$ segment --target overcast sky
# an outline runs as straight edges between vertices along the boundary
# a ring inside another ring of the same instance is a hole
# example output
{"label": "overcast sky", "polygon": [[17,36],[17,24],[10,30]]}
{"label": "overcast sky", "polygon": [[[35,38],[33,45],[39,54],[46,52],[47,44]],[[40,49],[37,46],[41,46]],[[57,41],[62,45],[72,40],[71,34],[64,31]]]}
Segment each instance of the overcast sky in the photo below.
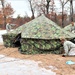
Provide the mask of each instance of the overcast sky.
{"label": "overcast sky", "polygon": [[[10,3],[15,12],[13,16],[13,17],[17,17],[17,15],[24,16],[25,16],[26,12],[28,15],[29,16],[31,16],[31,13],[28,2],[27,0],[6,0],[6,2]],[[58,0],[56,0],[56,2],[55,3],[57,8],[56,11],[57,13],[60,9],[61,12],[60,5],[60,4]]]}
{"label": "overcast sky", "polygon": [[[13,17],[17,17],[17,15],[24,16],[25,16],[26,12],[28,15],[29,16],[31,16],[31,12],[29,7],[28,0],[6,0],[6,2],[11,3],[11,5],[15,12],[13,16]],[[56,4],[59,6],[59,2],[57,0]],[[58,6],[58,8],[59,8],[59,7]]]}
{"label": "overcast sky", "polygon": [[11,3],[11,5],[15,12],[13,16],[13,17],[17,17],[17,15],[24,16],[25,16],[26,12],[29,16],[31,16],[31,12],[29,8],[28,1],[26,0],[6,0],[6,2]]}

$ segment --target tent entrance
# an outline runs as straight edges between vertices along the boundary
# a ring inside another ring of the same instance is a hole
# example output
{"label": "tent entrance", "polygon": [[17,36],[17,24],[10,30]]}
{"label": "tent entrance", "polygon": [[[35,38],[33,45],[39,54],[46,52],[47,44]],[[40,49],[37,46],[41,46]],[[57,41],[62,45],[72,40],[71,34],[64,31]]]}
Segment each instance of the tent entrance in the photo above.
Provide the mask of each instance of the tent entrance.
{"label": "tent entrance", "polygon": [[21,45],[20,41],[21,39],[21,33],[19,34],[15,37],[13,44],[14,44],[14,47],[20,47]]}

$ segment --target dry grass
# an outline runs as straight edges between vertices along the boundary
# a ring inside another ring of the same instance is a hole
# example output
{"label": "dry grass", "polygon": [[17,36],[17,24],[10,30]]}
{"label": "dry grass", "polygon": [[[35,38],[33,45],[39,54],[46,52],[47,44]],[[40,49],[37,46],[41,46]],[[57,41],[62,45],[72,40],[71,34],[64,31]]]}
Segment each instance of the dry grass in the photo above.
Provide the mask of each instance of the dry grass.
{"label": "dry grass", "polygon": [[41,54],[31,55],[27,55],[21,54],[18,50],[18,48],[6,48],[2,45],[0,45],[0,54],[6,55],[6,56],[18,58],[22,59],[26,59],[38,61],[42,61],[42,63],[38,65],[42,66],[40,67],[45,67],[47,69],[50,67],[47,67],[51,65],[56,67],[57,69],[58,70],[51,69],[57,73],[57,75],[75,75],[75,65],[68,65],[67,66],[66,61],[71,60],[75,62],[75,57],[62,57],[61,55],[49,54]]}

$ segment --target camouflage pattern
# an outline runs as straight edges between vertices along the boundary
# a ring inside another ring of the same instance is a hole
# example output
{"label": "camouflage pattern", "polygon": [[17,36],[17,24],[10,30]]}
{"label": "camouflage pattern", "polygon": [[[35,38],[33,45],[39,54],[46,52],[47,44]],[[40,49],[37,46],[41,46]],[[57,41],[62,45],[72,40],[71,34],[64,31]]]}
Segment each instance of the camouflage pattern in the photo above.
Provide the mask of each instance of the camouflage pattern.
{"label": "camouflage pattern", "polygon": [[60,54],[61,52],[60,47],[62,47],[61,42],[60,44],[60,40],[54,39],[56,40],[51,40],[37,39],[21,39],[21,47],[19,49],[20,52],[24,54],[36,54],[47,53],[51,53]]}
{"label": "camouflage pattern", "polygon": [[16,34],[21,33],[22,36],[20,37],[25,38],[29,38],[42,39],[58,39],[62,36],[64,36],[66,38],[71,38],[75,37],[72,33],[68,32],[65,30],[64,30],[55,23],[43,15],[39,17],[34,19],[34,20],[31,21],[25,24],[24,24],[21,26],[17,28],[12,32],[10,32]]}
{"label": "camouflage pattern", "polygon": [[25,24],[22,25],[18,27],[9,33],[17,34],[22,33],[23,29],[25,28]]}
{"label": "camouflage pattern", "polygon": [[13,45],[14,41],[14,40],[17,35],[18,34],[3,34],[2,36],[3,38],[5,48],[6,47],[14,47],[14,43]]}
{"label": "camouflage pattern", "polygon": [[63,36],[66,38],[74,38],[75,36],[75,35],[74,35],[71,33],[67,31],[62,29],[56,24],[44,16],[41,16],[31,21],[26,24],[25,23],[25,28],[23,27],[24,28],[22,32],[22,36],[21,37],[25,39],[21,39],[21,46],[19,50],[21,51],[21,53],[29,54],[44,53],[48,53],[46,52],[50,53],[54,53],[59,54],[61,52],[60,47],[62,48],[62,46],[60,42],[59,38]]}
{"label": "camouflage pattern", "polygon": [[[70,31],[68,32],[71,32],[71,28],[72,24],[70,24],[66,26],[65,25],[64,30]],[[75,22],[74,25],[75,27]]]}
{"label": "camouflage pattern", "polygon": [[65,30],[64,30],[61,28],[55,23],[44,16],[43,15],[31,21],[26,24],[25,23],[25,27],[23,27],[22,36],[22,38],[29,38],[42,39],[58,39],[62,36],[64,36],[66,38],[70,38],[75,37],[75,35],[74,35],[70,33]]}
{"label": "camouflage pattern", "polygon": [[[62,47],[60,43],[60,37],[64,36],[65,38],[69,38],[71,39],[75,37],[75,35],[65,30],[64,30],[61,28],[55,23],[47,18],[43,15],[41,16],[37,18],[36,18],[33,20],[17,28],[13,31],[9,33],[11,34],[7,35],[6,39],[4,40],[5,44],[5,45],[9,46],[7,47],[12,46],[13,46],[13,43],[11,43],[12,39],[16,37],[11,37],[8,35],[10,35],[14,36],[15,34],[15,36],[20,33],[21,33],[21,42],[20,40],[21,44],[21,47],[19,47],[19,51],[22,53],[26,54],[30,54],[45,53],[54,53],[58,54],[60,53],[60,49],[58,48]],[[11,45],[7,45],[7,44],[8,41],[9,43]],[[9,42],[10,39],[8,39],[11,38],[11,42],[10,40]],[[9,40],[7,41],[6,41],[7,39]],[[4,35],[3,37],[5,38]],[[9,38],[8,37],[9,36]]]}

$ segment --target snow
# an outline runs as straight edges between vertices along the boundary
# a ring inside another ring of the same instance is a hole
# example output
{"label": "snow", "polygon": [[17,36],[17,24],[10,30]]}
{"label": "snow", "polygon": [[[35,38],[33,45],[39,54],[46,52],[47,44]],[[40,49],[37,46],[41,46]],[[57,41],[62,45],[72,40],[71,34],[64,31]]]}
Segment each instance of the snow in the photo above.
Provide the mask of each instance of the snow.
{"label": "snow", "polygon": [[0,45],[4,44],[3,43],[3,40],[2,35],[8,32],[5,30],[0,30]]}
{"label": "snow", "polygon": [[[43,63],[38,61],[39,62],[37,62],[33,60],[24,60],[13,58],[7,57],[3,55],[0,55],[0,75],[56,75],[56,73],[52,71],[50,70],[52,69],[48,69],[48,70],[39,66],[38,64],[41,63]],[[0,45],[4,44],[3,43],[3,40],[2,35],[8,32],[5,30],[0,30]]]}
{"label": "snow", "polygon": [[25,59],[27,60],[22,60],[20,59],[7,57],[3,55],[0,55],[0,75],[56,75],[56,73],[52,71],[50,70],[52,69],[46,69],[39,66],[40,63],[43,63],[40,61],[37,62],[33,60],[29,60]]}
{"label": "snow", "polygon": [[[3,40],[2,35],[7,33],[7,31],[5,30],[0,30],[0,45],[3,45]],[[13,31],[12,29],[11,31]]]}

